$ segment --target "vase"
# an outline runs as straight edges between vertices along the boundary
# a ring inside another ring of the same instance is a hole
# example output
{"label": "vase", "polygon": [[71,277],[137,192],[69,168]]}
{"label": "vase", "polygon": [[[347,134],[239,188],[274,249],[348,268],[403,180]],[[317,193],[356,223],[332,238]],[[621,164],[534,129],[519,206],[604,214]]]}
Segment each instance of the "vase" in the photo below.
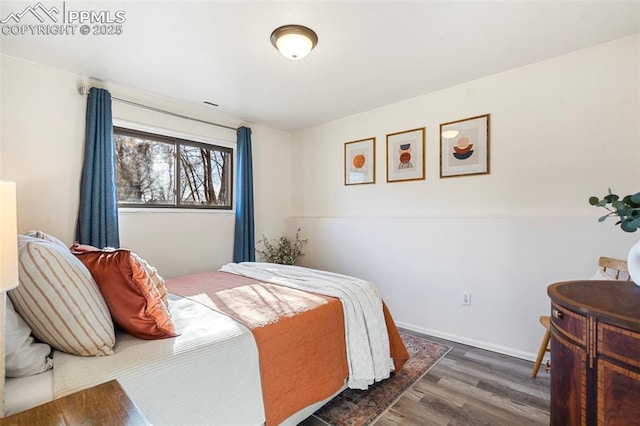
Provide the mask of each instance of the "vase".
{"label": "vase", "polygon": [[628,254],[627,262],[628,270],[630,276],[633,281],[636,285],[640,286],[640,241],[639,241],[633,245]]}

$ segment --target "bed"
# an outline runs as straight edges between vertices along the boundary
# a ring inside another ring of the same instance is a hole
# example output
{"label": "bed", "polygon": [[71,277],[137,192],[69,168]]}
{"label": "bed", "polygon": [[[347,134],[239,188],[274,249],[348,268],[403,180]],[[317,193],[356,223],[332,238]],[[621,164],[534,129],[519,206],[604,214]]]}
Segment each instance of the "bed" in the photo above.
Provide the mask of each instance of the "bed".
{"label": "bed", "polygon": [[[384,344],[376,342],[365,351],[376,352],[378,347],[387,348],[384,359],[370,366],[353,359],[363,342],[358,326],[353,324],[353,307],[341,296],[321,294],[334,292],[305,287],[317,284],[317,274],[342,280],[344,276],[301,268],[277,267],[254,268],[254,264],[229,264],[219,271],[167,280],[164,284],[168,291],[167,308],[171,315],[173,337],[142,339],[116,327],[112,354],[105,356],[80,356],[53,349],[53,369],[40,374],[17,378],[7,378],[5,388],[5,416],[112,379],[117,379],[130,397],[153,424],[234,424],[253,425],[297,424],[347,387],[364,388],[401,368],[408,355],[388,310],[382,301],[372,307],[383,320],[384,334]],[[19,297],[10,294],[10,298],[20,304]]]}

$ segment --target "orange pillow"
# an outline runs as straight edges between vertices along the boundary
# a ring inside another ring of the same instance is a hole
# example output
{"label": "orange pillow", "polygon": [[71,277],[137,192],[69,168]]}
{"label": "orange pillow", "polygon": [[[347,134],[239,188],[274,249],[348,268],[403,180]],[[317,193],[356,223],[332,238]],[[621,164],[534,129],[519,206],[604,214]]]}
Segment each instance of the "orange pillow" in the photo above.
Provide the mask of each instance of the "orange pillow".
{"label": "orange pillow", "polygon": [[[164,304],[169,310],[168,293],[165,284],[165,280],[159,275],[156,268],[152,266],[145,260],[133,252],[130,252],[133,261],[138,263],[146,270],[149,275],[151,280],[157,289]],[[79,242],[75,242],[73,246],[70,247],[71,252],[76,255],[82,253],[93,251],[100,251],[99,248],[89,245],[80,244]],[[114,248],[104,248],[103,251],[114,251]]]}
{"label": "orange pillow", "polygon": [[73,250],[80,247],[73,246],[72,251],[84,265],[88,268],[97,284],[107,304],[114,322],[127,332],[137,337],[150,340],[177,336],[169,311],[163,302],[161,296],[144,267],[131,255],[130,251],[125,249],[109,250]]}

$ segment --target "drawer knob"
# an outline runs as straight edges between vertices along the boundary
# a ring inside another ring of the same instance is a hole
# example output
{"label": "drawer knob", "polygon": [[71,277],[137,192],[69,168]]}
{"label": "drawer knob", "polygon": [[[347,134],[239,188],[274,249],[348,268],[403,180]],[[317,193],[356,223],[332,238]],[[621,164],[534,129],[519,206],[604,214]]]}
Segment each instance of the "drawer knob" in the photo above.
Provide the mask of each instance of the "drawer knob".
{"label": "drawer knob", "polygon": [[562,319],[563,317],[563,312],[556,309],[553,309],[552,312],[552,316],[557,319]]}

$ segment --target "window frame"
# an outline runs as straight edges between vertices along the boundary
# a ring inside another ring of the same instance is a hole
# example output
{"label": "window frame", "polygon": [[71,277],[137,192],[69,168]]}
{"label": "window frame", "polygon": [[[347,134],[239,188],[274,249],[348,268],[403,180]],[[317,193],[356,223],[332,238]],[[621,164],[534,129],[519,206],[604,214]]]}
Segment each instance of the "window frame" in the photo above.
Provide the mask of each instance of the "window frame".
{"label": "window frame", "polygon": [[[117,199],[117,205],[119,209],[160,209],[164,210],[171,209],[183,211],[188,210],[197,210],[220,211],[230,212],[234,210],[235,174],[235,149],[231,147],[189,139],[190,135],[178,136],[156,133],[160,130],[152,129],[147,129],[143,130],[133,127],[138,127],[128,123],[114,123],[113,128],[114,139],[116,134],[118,134],[171,144],[175,146],[174,169],[174,204],[153,204],[122,202]],[[228,205],[222,206],[218,205],[186,204],[181,203],[178,195],[180,190],[179,183],[180,170],[181,170],[179,154],[181,145],[206,149],[210,151],[219,151],[229,154],[230,167],[228,180],[229,188],[229,201]],[[114,142],[114,160],[116,155]]]}

